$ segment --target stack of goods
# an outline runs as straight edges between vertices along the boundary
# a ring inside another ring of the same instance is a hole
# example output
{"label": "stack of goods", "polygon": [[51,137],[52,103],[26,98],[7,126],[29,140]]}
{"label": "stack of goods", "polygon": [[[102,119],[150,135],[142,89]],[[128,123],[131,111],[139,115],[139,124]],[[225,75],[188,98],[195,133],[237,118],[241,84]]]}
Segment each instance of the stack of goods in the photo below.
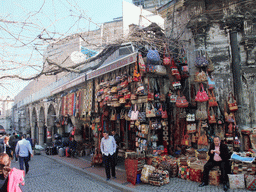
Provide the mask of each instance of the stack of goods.
{"label": "stack of goods", "polygon": [[218,167],[215,167],[210,171],[209,176],[209,184],[212,185],[218,186],[220,183],[220,175],[221,175],[220,171]]}
{"label": "stack of goods", "polygon": [[243,174],[252,175],[256,175],[256,164],[255,162],[251,163],[247,163],[238,161],[233,161],[232,164],[232,173],[235,174]]}
{"label": "stack of goods", "polygon": [[189,179],[190,181],[201,182],[201,181],[203,174],[203,167],[199,165],[194,164],[193,163],[190,167]]}
{"label": "stack of goods", "polygon": [[149,179],[149,184],[157,186],[161,186],[165,184],[168,184],[169,182],[169,175],[168,171],[156,170],[155,170],[150,174]]}
{"label": "stack of goods", "polygon": [[145,155],[143,154],[138,154],[134,152],[127,152],[125,156],[126,156],[125,163],[125,168],[127,177],[127,181],[130,182],[135,185],[136,183],[137,178],[138,174],[140,174],[145,164]]}
{"label": "stack of goods", "polygon": [[144,165],[144,166],[141,173],[141,181],[144,183],[149,183],[149,177],[152,172],[153,174],[153,172],[155,169],[156,168],[150,165]]}

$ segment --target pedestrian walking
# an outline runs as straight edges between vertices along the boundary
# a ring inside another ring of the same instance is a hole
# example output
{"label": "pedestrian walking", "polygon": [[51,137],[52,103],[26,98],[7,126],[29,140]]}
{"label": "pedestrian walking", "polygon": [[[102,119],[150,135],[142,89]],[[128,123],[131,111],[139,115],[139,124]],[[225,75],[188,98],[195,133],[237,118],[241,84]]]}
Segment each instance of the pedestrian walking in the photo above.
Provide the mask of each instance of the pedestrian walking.
{"label": "pedestrian walking", "polygon": [[[31,139],[29,134],[27,134],[26,141],[27,139],[30,143],[32,148],[33,148],[33,144],[32,139]],[[31,154],[29,152],[29,162],[31,159]]]}
{"label": "pedestrian walking", "polygon": [[21,138],[20,142],[19,140],[16,146],[15,153],[16,151],[16,155],[19,159],[20,169],[23,170],[24,170],[24,162],[25,164],[25,170],[26,174],[28,173],[29,169],[29,163],[28,165],[29,157],[29,152],[31,155],[31,157],[33,157],[31,144],[30,143],[29,141],[25,139],[27,137],[24,135],[22,135]]}
{"label": "pedestrian walking", "polygon": [[21,191],[19,184],[25,185],[24,184],[24,176],[25,174],[23,170],[19,170],[15,168],[11,168],[11,161],[9,155],[5,153],[0,153],[0,191],[3,192],[18,191],[16,192]]}
{"label": "pedestrian walking", "polygon": [[103,155],[103,159],[105,166],[105,170],[107,178],[106,181],[110,180],[110,167],[111,169],[112,177],[115,178],[116,178],[115,165],[115,158],[114,154],[116,151],[116,144],[115,140],[113,136],[110,136],[108,131],[104,131],[103,133],[103,137],[101,140],[101,146],[100,144],[101,151]]}
{"label": "pedestrian walking", "polygon": [[15,140],[13,144],[13,154],[15,157],[15,161],[18,162],[18,158],[16,154],[15,156],[16,153],[15,152],[16,146],[19,140],[20,140],[18,136],[19,135],[15,135]]}
{"label": "pedestrian walking", "polygon": [[9,137],[7,136],[5,136],[3,142],[1,152],[8,154],[11,159],[13,156],[11,152],[11,146],[9,144]]}

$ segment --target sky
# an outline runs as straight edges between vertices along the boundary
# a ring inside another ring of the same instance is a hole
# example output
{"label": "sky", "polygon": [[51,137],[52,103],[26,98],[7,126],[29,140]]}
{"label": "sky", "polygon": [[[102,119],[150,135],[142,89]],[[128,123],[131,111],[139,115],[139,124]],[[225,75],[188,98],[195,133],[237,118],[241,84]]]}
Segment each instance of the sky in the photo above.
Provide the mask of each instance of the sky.
{"label": "sky", "polygon": [[[42,56],[47,45],[54,39],[62,38],[66,36],[74,33],[97,29],[101,23],[111,21],[115,18],[122,16],[122,0],[1,0],[0,5],[0,78],[3,76],[11,76],[18,75],[24,78],[28,78],[42,70]],[[0,79],[0,95],[13,97],[19,93],[29,82],[11,78]],[[132,3],[132,0],[124,0],[127,2]]]}

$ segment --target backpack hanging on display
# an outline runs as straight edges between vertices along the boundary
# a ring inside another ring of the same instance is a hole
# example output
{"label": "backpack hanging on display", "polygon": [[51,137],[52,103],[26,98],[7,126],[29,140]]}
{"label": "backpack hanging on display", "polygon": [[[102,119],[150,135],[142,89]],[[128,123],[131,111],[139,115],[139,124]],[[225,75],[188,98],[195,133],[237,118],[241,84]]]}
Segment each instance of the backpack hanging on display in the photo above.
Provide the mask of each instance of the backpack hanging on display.
{"label": "backpack hanging on display", "polygon": [[165,45],[164,52],[163,61],[163,65],[167,65],[165,66],[171,65],[171,59],[170,54],[168,50],[170,50],[167,48],[169,47]]}
{"label": "backpack hanging on display", "polygon": [[157,50],[156,49],[154,50],[150,49],[149,51],[148,49],[147,58],[147,63],[150,64],[158,64],[160,60],[160,56]]}

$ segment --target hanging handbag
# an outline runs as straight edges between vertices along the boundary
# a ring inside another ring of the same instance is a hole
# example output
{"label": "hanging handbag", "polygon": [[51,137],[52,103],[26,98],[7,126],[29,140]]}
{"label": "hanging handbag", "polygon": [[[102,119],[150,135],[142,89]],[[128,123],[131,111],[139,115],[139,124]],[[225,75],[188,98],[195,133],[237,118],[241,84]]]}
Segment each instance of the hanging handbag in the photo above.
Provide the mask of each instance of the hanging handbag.
{"label": "hanging handbag", "polygon": [[124,97],[120,97],[122,98],[119,98],[119,103],[123,104],[127,102],[126,101]]}
{"label": "hanging handbag", "polygon": [[196,131],[196,123],[191,123],[193,124],[187,124],[187,132],[188,134],[193,133],[197,132]]}
{"label": "hanging handbag", "polygon": [[213,91],[209,91],[209,107],[217,107],[218,105],[217,100],[216,102],[216,97],[214,95]]}
{"label": "hanging handbag", "polygon": [[142,122],[146,122],[146,112],[144,111],[139,111],[138,118],[139,121]]}
{"label": "hanging handbag", "polygon": [[173,89],[176,90],[181,89],[181,85],[180,81],[176,81],[178,82],[172,82]]}
{"label": "hanging handbag", "polygon": [[156,113],[155,109],[153,105],[148,103],[146,109],[146,117],[148,118],[152,117],[156,117]]}
{"label": "hanging handbag", "polygon": [[149,64],[147,64],[147,68],[146,68],[148,73],[155,73],[156,71],[155,65]]}
{"label": "hanging handbag", "polygon": [[[234,112],[238,110],[238,108],[236,100],[232,92],[230,92],[228,98],[228,107],[230,112]],[[233,102],[230,101],[231,97],[233,98]]]}
{"label": "hanging handbag", "polygon": [[206,57],[208,61],[207,71],[209,72],[213,72],[214,70],[214,65],[207,52],[206,53]]}
{"label": "hanging handbag", "polygon": [[201,135],[201,126],[202,122],[200,120],[199,122],[199,134],[198,141],[198,145],[201,145],[208,146],[208,139],[206,135],[207,134]]}
{"label": "hanging handbag", "polygon": [[168,118],[168,114],[166,108],[166,107],[165,105],[163,109],[163,106],[161,106],[162,114],[162,119],[167,119]]}
{"label": "hanging handbag", "polygon": [[135,103],[135,107],[134,111],[131,112],[131,115],[130,120],[134,121],[138,119],[138,115],[139,111],[137,111],[137,108]]}
{"label": "hanging handbag", "polygon": [[180,108],[179,111],[178,115],[179,113],[179,119],[185,119],[187,114],[185,108]]}
{"label": "hanging handbag", "polygon": [[207,56],[203,56],[202,51],[200,51],[196,58],[195,65],[195,66],[200,68],[203,67],[207,67],[208,65],[208,61],[206,57]]}
{"label": "hanging handbag", "polygon": [[217,123],[215,115],[213,110],[212,107],[209,107],[208,110],[208,120],[209,124],[213,124]]}
{"label": "hanging handbag", "polygon": [[188,65],[184,65],[180,67],[181,69],[181,73],[180,71],[181,78],[185,79],[189,77],[190,75],[189,74],[189,70]]}
{"label": "hanging handbag", "polygon": [[176,103],[177,98],[177,94],[176,96],[170,89],[168,94],[170,101],[170,103]]}
{"label": "hanging handbag", "polygon": [[207,79],[208,77],[208,89],[211,90],[215,89],[215,82],[213,78],[210,78],[208,75]]}
{"label": "hanging handbag", "polygon": [[161,65],[155,65],[155,73],[159,75],[166,75],[167,73],[165,66]]}
{"label": "hanging handbag", "polygon": [[134,82],[138,82],[141,81],[141,75],[138,70],[138,65],[136,60],[133,74],[133,80]]}
{"label": "hanging handbag", "polygon": [[206,108],[201,105],[205,105],[207,103],[201,103],[199,104],[198,102],[198,109],[196,111],[196,115],[195,113],[196,117],[196,120],[206,120],[208,118]]}
{"label": "hanging handbag", "polygon": [[176,107],[180,108],[184,108],[188,107],[189,104],[188,101],[187,101],[185,96],[180,96],[178,92],[179,97],[178,95],[176,102]]}
{"label": "hanging handbag", "polygon": [[160,61],[160,57],[158,52],[159,51],[150,49],[149,51],[148,49],[147,58],[147,63],[150,64],[156,64]]}
{"label": "hanging handbag", "polygon": [[[168,46],[165,45],[164,52],[163,61],[163,65],[167,65],[165,66],[171,65],[171,59],[170,54],[168,50]],[[167,53],[168,56],[166,56],[166,51]]]}
{"label": "hanging handbag", "polygon": [[111,115],[110,120],[112,121],[116,121],[117,120],[117,116],[115,108],[114,111],[113,109]]}
{"label": "hanging handbag", "polygon": [[[196,96],[195,101],[200,102],[204,102],[208,101],[209,98],[207,94],[204,89],[203,85],[201,82],[200,87],[198,91]],[[202,88],[202,93],[201,91]]]}
{"label": "hanging handbag", "polygon": [[207,81],[207,76],[205,72],[203,71],[199,72],[196,72],[194,81],[200,83]]}
{"label": "hanging handbag", "polygon": [[125,109],[121,109],[120,115],[120,119],[125,119]]}
{"label": "hanging handbag", "polygon": [[188,113],[186,116],[186,121],[189,122],[193,122],[197,119],[195,119],[195,114],[193,113]]}
{"label": "hanging handbag", "polygon": [[146,66],[141,54],[140,52],[138,55],[139,66],[140,72],[146,72]]}

